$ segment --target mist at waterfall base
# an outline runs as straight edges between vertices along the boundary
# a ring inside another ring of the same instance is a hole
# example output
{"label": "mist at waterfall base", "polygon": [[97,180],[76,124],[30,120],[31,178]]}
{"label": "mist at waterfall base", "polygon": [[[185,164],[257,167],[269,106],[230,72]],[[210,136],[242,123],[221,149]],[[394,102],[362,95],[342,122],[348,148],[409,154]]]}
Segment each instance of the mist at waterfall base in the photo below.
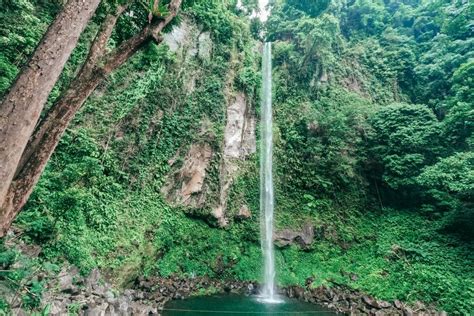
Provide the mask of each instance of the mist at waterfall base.
{"label": "mist at waterfall base", "polygon": [[271,43],[265,43],[263,52],[262,73],[263,83],[262,87],[261,110],[261,123],[260,174],[260,187],[261,245],[263,257],[263,283],[259,295],[255,296],[248,296],[229,294],[193,297],[183,300],[169,301],[162,312],[164,316],[185,315],[314,315],[320,314],[329,315],[338,315],[326,308],[277,295],[275,280],[276,276],[273,237],[274,189],[273,187],[272,160],[273,141],[272,132],[272,76]]}

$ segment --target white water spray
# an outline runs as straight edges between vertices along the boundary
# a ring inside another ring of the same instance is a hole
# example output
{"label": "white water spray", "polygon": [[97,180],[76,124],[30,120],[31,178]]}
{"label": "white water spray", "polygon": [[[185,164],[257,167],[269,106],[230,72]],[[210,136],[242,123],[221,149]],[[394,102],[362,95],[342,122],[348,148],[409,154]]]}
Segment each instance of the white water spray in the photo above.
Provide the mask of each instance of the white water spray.
{"label": "white water spray", "polygon": [[262,67],[263,87],[262,99],[261,142],[260,171],[260,197],[261,227],[261,241],[264,260],[264,283],[261,295],[265,302],[278,302],[275,292],[275,269],[273,239],[273,223],[274,201],[273,181],[272,172],[272,152],[273,148],[272,125],[272,72],[271,49],[271,43],[265,43],[264,48]]}

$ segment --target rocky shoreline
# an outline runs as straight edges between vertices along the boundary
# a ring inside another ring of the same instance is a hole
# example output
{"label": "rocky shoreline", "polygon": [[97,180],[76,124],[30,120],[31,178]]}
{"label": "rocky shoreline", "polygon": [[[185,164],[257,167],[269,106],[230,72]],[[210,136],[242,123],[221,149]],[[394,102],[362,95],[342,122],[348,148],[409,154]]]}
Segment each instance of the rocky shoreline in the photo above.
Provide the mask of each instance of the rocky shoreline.
{"label": "rocky shoreline", "polygon": [[[187,279],[182,279],[177,277],[165,278],[141,278],[136,281],[133,288],[118,292],[108,282],[104,281],[98,270],[93,270],[88,277],[81,277],[76,268],[63,269],[55,279],[49,282],[42,299],[42,308],[48,315],[57,316],[71,314],[91,316],[118,315],[161,315],[164,307],[168,301],[182,299],[197,295],[210,295],[220,293],[232,293],[242,295],[253,295],[258,293],[258,284],[254,282],[216,280],[205,277],[198,277]],[[416,315],[448,315],[444,312],[438,312],[420,302],[410,305],[405,304],[397,300],[392,302],[382,301],[340,285],[329,287],[322,286],[311,288],[312,279],[308,279],[306,287],[292,286],[280,289],[280,294],[293,298],[327,307],[342,314],[359,315],[403,315],[407,316]],[[13,315],[29,315],[19,305],[12,309]]]}
{"label": "rocky shoreline", "polygon": [[418,300],[415,304],[411,305],[406,304],[398,300],[392,302],[375,299],[371,296],[365,294],[340,285],[336,285],[331,287],[320,286],[315,288],[295,286],[291,286],[283,289],[283,294],[291,298],[295,298],[307,302],[321,305],[334,310],[341,314],[354,315],[373,315],[377,316],[388,315],[402,315],[406,316],[423,315],[447,315],[447,313],[442,311],[437,311],[432,307],[427,306]]}

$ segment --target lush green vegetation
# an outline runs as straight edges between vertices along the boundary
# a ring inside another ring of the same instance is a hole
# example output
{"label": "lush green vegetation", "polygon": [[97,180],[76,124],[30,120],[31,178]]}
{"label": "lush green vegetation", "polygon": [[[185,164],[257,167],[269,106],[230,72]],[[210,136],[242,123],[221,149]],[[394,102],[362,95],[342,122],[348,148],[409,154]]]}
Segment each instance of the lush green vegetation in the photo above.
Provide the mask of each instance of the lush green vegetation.
{"label": "lush green vegetation", "polygon": [[[236,1],[185,1],[182,17],[212,34],[213,46],[211,59],[189,58],[162,45],[150,44],[110,77],[88,100],[63,138],[29,202],[15,223],[23,242],[42,245],[39,259],[30,259],[8,244],[0,250],[0,281],[15,290],[25,286],[24,305],[36,309],[44,281],[34,278],[37,271],[57,271],[65,259],[86,273],[96,267],[106,270],[118,286],[126,286],[139,275],[207,275],[218,278],[259,279],[260,271],[258,167],[258,153],[239,163],[240,173],[231,188],[228,204],[229,214],[235,214],[244,202],[253,212],[252,219],[232,221],[225,229],[217,228],[210,211],[219,198],[219,171],[228,91],[244,91],[258,111],[259,56],[254,47],[263,29],[274,48],[275,175],[277,227],[297,229],[309,221],[316,227],[315,243],[305,251],[295,246],[277,250],[280,285],[303,284],[308,277],[314,277],[313,285],[341,283],[385,299],[428,302],[452,313],[467,314],[474,309],[473,229],[474,159],[472,151],[474,122],[472,4],[466,1],[380,0],[276,1],[269,22],[263,25],[249,18],[249,10],[236,9]],[[0,14],[2,26],[0,36],[0,90],[3,95],[59,9],[60,3],[29,0],[11,0]],[[191,143],[209,143],[215,152],[206,179],[208,190],[205,206],[198,209],[170,206],[159,193],[172,169],[168,161],[175,158],[180,164]],[[105,5],[86,30],[51,98],[56,98],[77,68],[101,18]],[[146,18],[124,16],[110,46],[114,46],[130,36]],[[244,1],[248,8],[255,7],[255,1]],[[0,310],[9,308],[0,298]],[[192,80],[195,89],[184,89]]]}
{"label": "lush green vegetation", "polygon": [[[288,283],[301,282],[305,276],[313,274],[317,283],[332,281],[349,285],[388,299],[420,300],[436,303],[439,307],[452,312],[468,313],[474,304],[472,257],[474,212],[472,199],[474,187],[472,151],[474,100],[472,93],[472,32],[469,28],[469,16],[474,9],[473,5],[459,1],[356,1],[278,1],[267,24],[268,36],[274,43],[277,140],[276,147],[278,223],[280,227],[299,226],[306,220],[314,223],[324,231],[323,238],[309,253],[287,248],[281,252],[281,280]],[[358,275],[356,282],[349,279],[350,272]]]}

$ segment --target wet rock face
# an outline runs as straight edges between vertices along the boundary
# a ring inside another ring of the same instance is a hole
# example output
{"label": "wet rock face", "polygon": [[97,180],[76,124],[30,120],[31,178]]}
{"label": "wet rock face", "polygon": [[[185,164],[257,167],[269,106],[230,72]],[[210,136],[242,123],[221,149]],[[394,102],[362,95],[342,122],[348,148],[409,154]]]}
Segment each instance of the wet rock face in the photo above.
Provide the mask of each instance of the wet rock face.
{"label": "wet rock face", "polygon": [[235,158],[243,158],[256,151],[255,124],[255,119],[249,112],[246,98],[244,93],[240,92],[235,97],[234,101],[227,107],[227,119],[224,138],[224,153],[226,157]]}
{"label": "wet rock face", "polygon": [[182,182],[181,193],[184,199],[187,200],[191,194],[198,193],[202,191],[204,180],[206,173],[206,169],[212,156],[212,150],[208,144],[204,144],[202,145],[193,145],[190,150],[188,154],[183,167],[181,171],[180,176],[184,181]]}
{"label": "wet rock face", "polygon": [[297,244],[303,248],[307,248],[313,243],[314,237],[314,226],[310,223],[306,223],[300,231],[298,231],[287,229],[282,230],[276,232],[274,238],[275,244],[279,247],[283,247],[287,246],[291,244]]}
{"label": "wet rock face", "polygon": [[162,192],[168,201],[173,204],[196,207],[200,206],[205,202],[204,182],[206,175],[206,170],[209,165],[213,153],[209,144],[193,144],[190,148],[184,160],[182,167],[169,177],[165,186],[163,187]]}
{"label": "wet rock face", "polygon": [[243,93],[239,93],[236,97],[234,102],[229,105],[227,109],[227,122],[225,130],[224,152],[225,156],[237,158],[241,156],[242,135],[244,127],[245,114],[246,108],[246,102],[245,97]]}
{"label": "wet rock face", "polygon": [[[229,96],[226,113],[226,124],[224,133],[223,156],[221,160],[219,171],[219,200],[217,205],[213,209],[212,215],[217,219],[219,226],[224,227],[228,225],[229,221],[227,210],[227,203],[229,191],[235,178],[239,171],[238,161],[243,160],[249,155],[256,151],[256,139],[255,134],[256,120],[251,107],[248,103],[246,95],[242,92],[237,92],[235,96]],[[235,218],[242,220],[250,217],[251,213],[247,206],[246,210],[241,208]]]}
{"label": "wet rock face", "polygon": [[187,21],[184,21],[178,26],[173,27],[172,31],[164,35],[164,41],[169,47],[172,52],[176,52],[181,49],[191,40],[190,38],[193,32],[194,31],[192,27]]}
{"label": "wet rock face", "polygon": [[164,35],[164,42],[167,44],[171,51],[176,53],[184,59],[197,57],[203,60],[207,60],[211,58],[211,55],[213,43],[209,32],[201,32],[197,26],[187,19],[185,17],[182,22],[173,27],[172,31]]}
{"label": "wet rock face", "polygon": [[199,35],[198,40],[198,55],[200,59],[204,60],[208,60],[211,58],[212,44],[212,40],[209,32],[204,32]]}

